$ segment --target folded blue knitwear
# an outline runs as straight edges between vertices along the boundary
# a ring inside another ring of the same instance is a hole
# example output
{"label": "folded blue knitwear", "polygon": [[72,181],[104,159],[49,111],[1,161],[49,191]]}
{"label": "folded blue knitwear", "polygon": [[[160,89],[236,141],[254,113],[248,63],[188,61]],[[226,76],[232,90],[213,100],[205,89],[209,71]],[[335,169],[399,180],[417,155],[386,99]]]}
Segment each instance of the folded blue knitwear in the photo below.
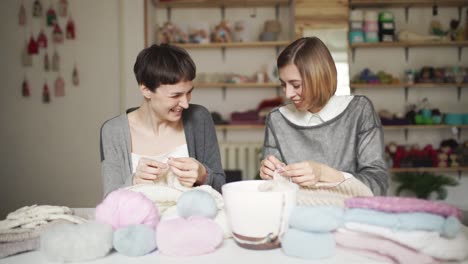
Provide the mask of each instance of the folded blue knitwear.
{"label": "folded blue knitwear", "polygon": [[332,234],[327,232],[323,233],[308,232],[290,228],[285,234],[281,242],[282,249],[285,254],[289,256],[307,259],[321,259],[331,257],[335,254],[336,244]]}
{"label": "folded blue knitwear", "polygon": [[344,218],[345,222],[355,222],[385,227],[397,230],[421,230],[434,231],[438,232],[442,235],[451,238],[455,237],[460,231],[460,223],[458,219],[454,217],[445,218],[439,215],[418,212],[412,213],[388,213],[375,210],[355,208],[353,209],[348,209],[345,213]]}
{"label": "folded blue knitwear", "polygon": [[343,224],[344,216],[344,211],[341,207],[327,206],[297,206],[292,212],[289,221],[289,226],[295,229],[298,229],[303,231],[318,232],[327,232],[335,230]]}
{"label": "folded blue knitwear", "polygon": [[124,255],[133,257],[146,255],[151,252],[157,248],[156,239],[156,234],[154,229],[146,225],[141,224],[139,225],[132,225],[125,227],[117,229],[114,233],[113,240],[113,245],[116,250],[120,253]]}

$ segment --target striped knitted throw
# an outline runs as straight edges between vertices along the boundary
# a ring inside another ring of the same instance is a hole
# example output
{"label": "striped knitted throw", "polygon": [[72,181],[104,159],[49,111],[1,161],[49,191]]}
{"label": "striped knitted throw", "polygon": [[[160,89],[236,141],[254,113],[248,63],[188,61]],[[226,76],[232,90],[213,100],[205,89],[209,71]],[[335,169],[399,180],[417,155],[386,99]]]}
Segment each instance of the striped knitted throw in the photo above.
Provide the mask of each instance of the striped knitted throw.
{"label": "striped knitted throw", "polygon": [[349,178],[344,181],[338,185],[333,187],[316,187],[308,188],[302,187],[298,190],[297,197],[297,205],[310,206],[324,205],[329,206],[336,206],[344,208],[345,206],[344,201],[349,198],[359,196],[373,196],[372,191],[364,184],[355,178]]}

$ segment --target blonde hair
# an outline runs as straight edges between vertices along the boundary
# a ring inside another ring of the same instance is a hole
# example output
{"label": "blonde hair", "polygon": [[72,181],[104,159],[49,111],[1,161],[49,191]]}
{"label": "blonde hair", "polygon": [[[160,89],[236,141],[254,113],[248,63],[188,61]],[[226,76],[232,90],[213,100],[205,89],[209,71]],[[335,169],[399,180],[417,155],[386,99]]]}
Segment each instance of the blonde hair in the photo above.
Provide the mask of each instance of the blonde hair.
{"label": "blonde hair", "polygon": [[316,37],[303,37],[293,42],[282,51],[277,60],[278,69],[293,63],[297,68],[301,76],[303,89],[301,97],[303,98],[305,107],[312,112],[317,112],[322,109],[331,97],[335,94],[337,86],[337,73],[334,61],[328,49],[322,41]]}

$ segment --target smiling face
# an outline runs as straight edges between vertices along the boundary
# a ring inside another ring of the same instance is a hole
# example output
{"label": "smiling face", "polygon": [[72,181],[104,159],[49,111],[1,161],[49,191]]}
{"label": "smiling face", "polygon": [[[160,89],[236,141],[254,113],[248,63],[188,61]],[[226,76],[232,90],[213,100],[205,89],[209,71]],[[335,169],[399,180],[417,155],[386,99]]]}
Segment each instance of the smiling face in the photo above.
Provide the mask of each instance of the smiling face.
{"label": "smiling face", "polygon": [[155,116],[159,121],[173,122],[177,122],[181,120],[183,110],[188,108],[190,102],[193,89],[194,89],[192,81],[182,81],[175,84],[169,84],[161,85],[153,92],[147,88],[143,86],[143,96],[147,99],[151,109]]}
{"label": "smiling face", "polygon": [[307,110],[306,107],[304,109],[304,101],[302,97],[303,87],[303,81],[299,71],[295,64],[288,64],[287,65],[279,69],[279,77],[283,91],[288,99],[294,104],[297,109],[302,110]]}

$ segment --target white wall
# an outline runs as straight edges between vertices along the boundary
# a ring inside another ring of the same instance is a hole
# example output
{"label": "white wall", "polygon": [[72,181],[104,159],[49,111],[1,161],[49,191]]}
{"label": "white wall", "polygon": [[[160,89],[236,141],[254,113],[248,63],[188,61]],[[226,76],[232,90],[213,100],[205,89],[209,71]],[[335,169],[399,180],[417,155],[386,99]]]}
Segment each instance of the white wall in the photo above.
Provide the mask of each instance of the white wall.
{"label": "white wall", "polygon": [[[2,46],[0,50],[0,78],[4,87],[0,90],[0,150],[0,174],[2,181],[0,185],[0,217],[21,206],[35,204],[52,204],[79,207],[93,207],[102,197],[101,186],[99,146],[99,132],[101,124],[108,118],[117,115],[129,96],[126,92],[132,75],[131,68],[137,52],[143,48],[143,2],[127,0],[69,0],[70,8],[77,32],[77,39],[58,46],[57,49],[62,59],[62,68],[61,72],[66,84],[66,96],[58,99],[53,96],[50,104],[42,104],[41,93],[44,80],[48,81],[49,89],[53,89],[53,83],[58,73],[44,73],[42,67],[42,53],[34,58],[32,69],[21,66],[21,49],[24,44],[24,29],[18,25],[18,12],[21,2],[30,13],[33,0],[17,1],[0,1],[0,22]],[[36,37],[44,20],[34,19],[28,14],[27,37],[32,32]],[[21,96],[21,85],[25,74],[29,80],[32,96],[26,99]],[[76,87],[71,86],[71,73],[75,57],[80,77],[80,85]],[[42,0],[43,6],[46,10],[51,2]],[[49,46],[49,57],[54,50]],[[59,23],[63,26],[66,22],[59,19]]]}

